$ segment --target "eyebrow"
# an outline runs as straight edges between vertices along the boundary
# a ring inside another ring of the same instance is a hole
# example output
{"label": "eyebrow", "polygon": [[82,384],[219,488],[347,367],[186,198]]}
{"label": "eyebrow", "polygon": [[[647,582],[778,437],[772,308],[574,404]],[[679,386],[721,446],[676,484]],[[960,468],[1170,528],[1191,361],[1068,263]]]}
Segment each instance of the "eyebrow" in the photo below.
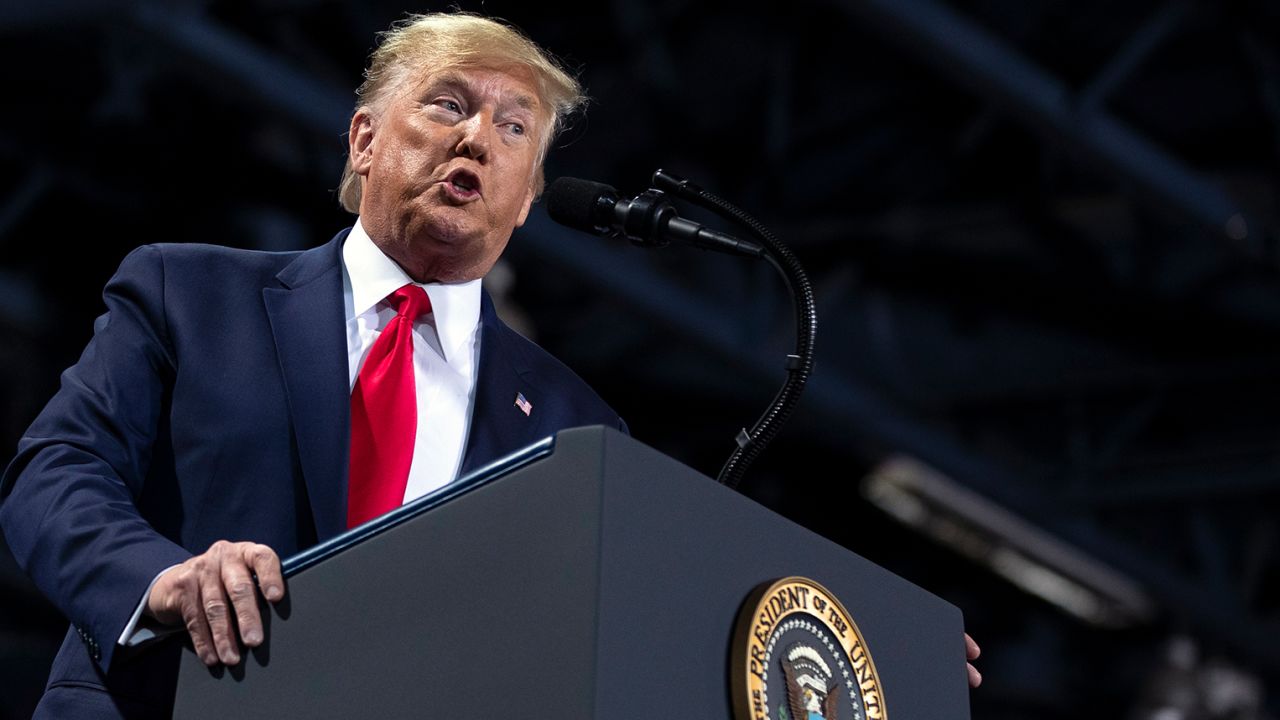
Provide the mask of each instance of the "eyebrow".
{"label": "eyebrow", "polygon": [[[470,85],[464,73],[450,70],[441,72],[426,86],[427,90],[442,87],[448,87],[463,90],[470,90]],[[537,98],[520,92],[511,99],[519,108],[535,113],[540,103]]]}

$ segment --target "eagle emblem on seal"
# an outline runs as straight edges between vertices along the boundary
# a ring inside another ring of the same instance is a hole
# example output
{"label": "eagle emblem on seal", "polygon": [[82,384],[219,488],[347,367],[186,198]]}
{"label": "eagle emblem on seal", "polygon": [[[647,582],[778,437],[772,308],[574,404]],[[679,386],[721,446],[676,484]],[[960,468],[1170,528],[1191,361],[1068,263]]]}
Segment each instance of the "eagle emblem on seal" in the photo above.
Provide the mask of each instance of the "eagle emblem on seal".
{"label": "eagle emblem on seal", "polygon": [[835,682],[831,668],[816,649],[804,644],[795,644],[787,650],[782,664],[785,680],[790,720],[837,720],[839,697],[841,686],[839,682]]}

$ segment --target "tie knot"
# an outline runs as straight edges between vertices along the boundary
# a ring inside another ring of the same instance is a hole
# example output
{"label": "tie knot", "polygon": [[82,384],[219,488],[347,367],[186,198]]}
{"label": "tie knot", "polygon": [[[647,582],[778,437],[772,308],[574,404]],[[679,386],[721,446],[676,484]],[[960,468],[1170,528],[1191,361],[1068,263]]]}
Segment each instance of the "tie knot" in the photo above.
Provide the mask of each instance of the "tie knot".
{"label": "tie knot", "polygon": [[387,299],[399,316],[405,317],[412,322],[431,311],[431,303],[424,289],[416,285],[408,284],[394,291]]}

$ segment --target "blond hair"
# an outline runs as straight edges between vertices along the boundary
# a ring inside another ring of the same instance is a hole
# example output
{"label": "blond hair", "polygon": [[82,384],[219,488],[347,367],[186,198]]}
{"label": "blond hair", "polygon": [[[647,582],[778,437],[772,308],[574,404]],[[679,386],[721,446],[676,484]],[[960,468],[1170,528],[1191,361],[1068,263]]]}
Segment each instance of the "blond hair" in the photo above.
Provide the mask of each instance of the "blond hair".
{"label": "blond hair", "polygon": [[[367,107],[377,114],[383,110],[389,98],[410,78],[423,69],[435,72],[466,67],[499,68],[514,65],[522,66],[532,71],[539,99],[548,115],[540,141],[534,180],[535,193],[540,195],[544,184],[542,165],[551,142],[570,115],[584,104],[586,99],[578,82],[564,70],[558,62],[517,29],[500,21],[465,12],[413,14],[380,34],[380,42],[373,54],[363,82],[357,90],[356,110]],[[348,157],[338,191],[341,204],[348,211],[358,214],[362,193],[362,178],[354,172]]]}

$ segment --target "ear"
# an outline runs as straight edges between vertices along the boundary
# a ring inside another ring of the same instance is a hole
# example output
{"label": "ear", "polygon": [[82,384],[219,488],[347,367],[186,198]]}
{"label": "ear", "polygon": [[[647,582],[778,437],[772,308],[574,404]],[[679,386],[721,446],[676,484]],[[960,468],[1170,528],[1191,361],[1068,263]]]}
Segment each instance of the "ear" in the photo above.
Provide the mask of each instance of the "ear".
{"label": "ear", "polygon": [[524,223],[530,210],[535,194],[533,185],[530,183],[521,211],[515,224],[515,227],[521,227]]}
{"label": "ear", "polygon": [[374,136],[375,126],[373,114],[369,108],[365,106],[358,109],[352,118],[349,133],[349,157],[353,172],[361,177],[367,177],[372,161],[372,147]]}

